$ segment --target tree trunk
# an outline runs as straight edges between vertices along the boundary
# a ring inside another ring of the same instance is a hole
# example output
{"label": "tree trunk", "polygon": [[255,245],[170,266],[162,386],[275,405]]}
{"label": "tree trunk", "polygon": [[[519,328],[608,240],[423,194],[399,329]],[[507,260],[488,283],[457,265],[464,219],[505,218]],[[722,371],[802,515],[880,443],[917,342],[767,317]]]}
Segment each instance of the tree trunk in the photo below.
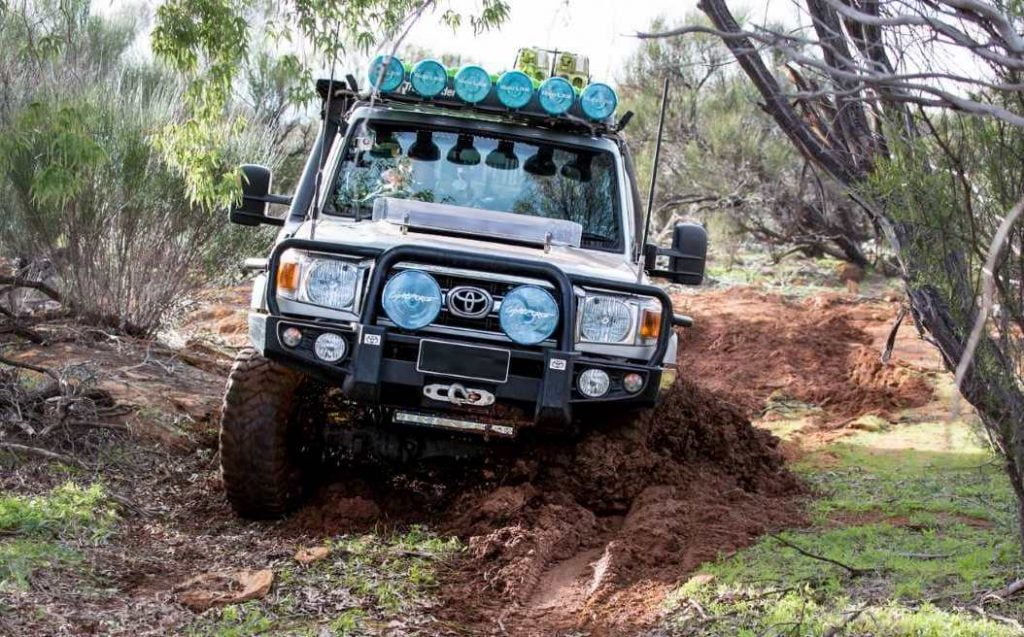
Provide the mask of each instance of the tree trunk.
{"label": "tree trunk", "polygon": [[[901,273],[916,321],[929,335],[938,348],[948,370],[953,373],[960,361],[977,312],[969,269],[962,255],[954,252],[943,255],[937,252],[943,244],[934,237],[936,230],[893,220],[882,210],[862,202],[873,218],[886,232],[901,266]],[[960,386],[960,393],[977,411],[990,437],[1005,459],[1005,469],[1017,498],[1021,546],[1024,551],[1024,401],[1013,362],[987,335],[981,341]],[[870,157],[854,156],[858,148],[884,147],[884,142],[848,146],[845,152],[824,146],[794,110],[781,88],[750,41],[744,37],[725,37],[724,41],[765,100],[764,107],[795,145],[813,162],[853,192],[871,171]],[[723,0],[701,0],[699,6],[719,31],[738,34],[742,31]],[[938,268],[950,288],[945,294],[929,283],[925,273],[934,273]],[[843,108],[864,108],[863,101],[848,100]],[[865,46],[879,46],[880,38],[875,35]],[[809,4],[817,6],[816,0],[808,0]],[[880,59],[877,51],[872,58]]]}

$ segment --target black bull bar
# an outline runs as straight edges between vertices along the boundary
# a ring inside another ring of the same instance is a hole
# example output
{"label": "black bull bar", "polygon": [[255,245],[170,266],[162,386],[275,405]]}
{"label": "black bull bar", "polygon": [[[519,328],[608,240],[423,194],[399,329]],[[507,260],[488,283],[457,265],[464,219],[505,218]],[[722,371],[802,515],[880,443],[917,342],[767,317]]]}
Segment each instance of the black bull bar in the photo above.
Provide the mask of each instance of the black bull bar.
{"label": "black bull bar", "polygon": [[[567,412],[566,398],[572,383],[571,362],[578,354],[574,352],[575,342],[576,308],[574,286],[647,296],[658,299],[662,307],[660,333],[656,347],[645,365],[652,367],[661,367],[671,337],[673,316],[671,300],[665,291],[659,287],[569,274],[551,263],[492,254],[479,254],[427,246],[403,245],[383,250],[355,244],[329,243],[291,237],[276,245],[269,259],[266,303],[271,316],[281,316],[277,300],[277,276],[281,255],[288,249],[375,260],[360,316],[360,330],[353,358],[355,363],[343,387],[352,398],[377,401],[383,347],[367,347],[367,335],[379,335],[378,344],[384,339],[387,329],[377,325],[383,288],[389,273],[399,263],[408,262],[540,279],[553,285],[561,309],[561,317],[554,350],[545,353],[545,376],[537,402],[538,418],[544,418],[544,413],[550,411],[550,417],[563,417]],[[570,360],[568,369],[556,379],[549,373],[551,357]]]}

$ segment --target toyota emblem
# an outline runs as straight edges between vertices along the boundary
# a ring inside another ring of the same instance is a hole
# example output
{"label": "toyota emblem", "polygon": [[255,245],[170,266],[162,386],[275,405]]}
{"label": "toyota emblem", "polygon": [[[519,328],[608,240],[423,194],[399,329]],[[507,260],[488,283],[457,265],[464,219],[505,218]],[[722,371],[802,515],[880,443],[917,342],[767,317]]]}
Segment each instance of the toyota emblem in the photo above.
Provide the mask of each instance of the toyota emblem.
{"label": "toyota emblem", "polygon": [[447,295],[447,306],[450,313],[461,318],[476,319],[486,317],[493,308],[493,298],[488,292],[478,287],[466,286],[458,286],[451,289]]}

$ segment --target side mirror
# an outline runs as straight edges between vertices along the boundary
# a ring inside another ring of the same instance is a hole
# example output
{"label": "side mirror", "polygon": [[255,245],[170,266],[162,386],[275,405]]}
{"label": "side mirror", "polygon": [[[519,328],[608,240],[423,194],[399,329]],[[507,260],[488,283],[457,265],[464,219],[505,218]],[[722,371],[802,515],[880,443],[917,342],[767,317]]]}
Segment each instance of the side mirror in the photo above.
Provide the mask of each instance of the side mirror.
{"label": "side mirror", "polygon": [[[675,283],[686,285],[700,285],[703,280],[707,248],[707,231],[699,224],[690,222],[678,223],[673,230],[672,248],[667,249],[651,244],[645,245],[645,268],[650,275],[665,278]],[[656,269],[657,256],[668,256],[668,268],[664,270]]]}
{"label": "side mirror", "polygon": [[229,212],[229,220],[240,225],[255,226],[261,224],[284,225],[284,218],[271,217],[266,215],[268,204],[273,203],[290,205],[293,198],[270,194],[272,175],[270,170],[266,166],[251,164],[241,165],[242,177],[242,198],[240,203],[232,206]]}

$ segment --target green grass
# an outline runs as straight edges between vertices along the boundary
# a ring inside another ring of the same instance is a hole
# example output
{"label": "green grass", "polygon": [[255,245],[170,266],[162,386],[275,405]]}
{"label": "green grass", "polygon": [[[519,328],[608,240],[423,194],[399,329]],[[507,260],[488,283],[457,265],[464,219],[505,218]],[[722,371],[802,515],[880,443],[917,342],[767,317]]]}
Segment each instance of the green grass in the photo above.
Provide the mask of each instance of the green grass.
{"label": "green grass", "polygon": [[25,587],[33,574],[38,570],[69,565],[78,561],[79,554],[74,547],[86,543],[102,542],[110,535],[117,520],[116,513],[105,496],[101,485],[95,484],[84,488],[73,483],[66,483],[41,496],[0,495],[0,590]]}
{"label": "green grass", "polygon": [[[825,635],[842,624],[847,634],[947,637],[1021,635],[1017,628],[971,611],[979,594],[1024,576],[1013,511],[1014,500],[1005,476],[962,422],[897,425],[848,437],[806,458],[795,467],[819,494],[808,505],[810,527],[779,533],[781,538],[811,553],[858,569],[856,575],[837,565],[808,557],[769,536],[734,556],[704,566],[701,577],[694,578],[671,597],[668,623],[670,634],[731,635]],[[1013,601],[985,606],[992,616],[1024,617],[1024,602]]]}
{"label": "green grass", "polygon": [[428,609],[430,593],[437,585],[437,567],[440,562],[461,549],[457,539],[439,537],[420,527],[414,527],[401,534],[382,533],[331,538],[324,543],[331,550],[327,558],[303,566],[291,560],[274,567],[276,579],[272,592],[264,599],[207,611],[186,629],[187,634],[223,637],[263,634],[313,635],[328,634],[340,636],[351,635],[379,634],[397,621],[404,627],[397,634],[432,634],[428,627],[416,633],[416,626],[427,620],[423,612]]}

